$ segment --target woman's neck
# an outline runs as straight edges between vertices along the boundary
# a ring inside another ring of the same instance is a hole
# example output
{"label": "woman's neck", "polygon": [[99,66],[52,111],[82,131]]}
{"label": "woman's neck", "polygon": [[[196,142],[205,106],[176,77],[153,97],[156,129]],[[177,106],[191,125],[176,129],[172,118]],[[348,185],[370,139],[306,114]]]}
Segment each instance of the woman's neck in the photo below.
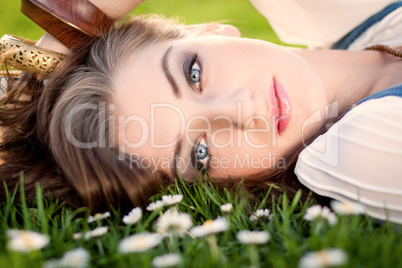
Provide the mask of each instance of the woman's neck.
{"label": "woman's neck", "polygon": [[333,50],[311,50],[295,49],[294,52],[301,57],[315,69],[322,79],[327,89],[328,103],[338,101],[339,111],[344,111],[352,104],[365,97],[394,85],[402,83],[402,59],[396,57],[379,51],[355,51]]}

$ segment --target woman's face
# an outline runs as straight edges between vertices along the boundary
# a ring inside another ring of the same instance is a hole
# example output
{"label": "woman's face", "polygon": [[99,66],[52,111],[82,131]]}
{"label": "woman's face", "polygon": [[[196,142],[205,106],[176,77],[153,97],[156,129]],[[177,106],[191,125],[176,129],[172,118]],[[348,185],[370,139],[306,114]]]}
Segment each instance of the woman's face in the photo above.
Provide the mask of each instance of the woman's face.
{"label": "woman's face", "polygon": [[307,138],[323,124],[323,118],[314,124],[307,123],[309,116],[323,109],[327,102],[325,88],[317,73],[302,59],[285,48],[262,41],[218,36],[206,36],[167,41],[149,46],[132,56],[121,69],[115,83],[115,110],[119,148],[129,154],[133,166],[148,167],[172,175],[177,173],[183,178],[195,178],[203,167],[215,178],[239,177],[256,173],[275,167],[280,168],[285,166],[284,154]]}

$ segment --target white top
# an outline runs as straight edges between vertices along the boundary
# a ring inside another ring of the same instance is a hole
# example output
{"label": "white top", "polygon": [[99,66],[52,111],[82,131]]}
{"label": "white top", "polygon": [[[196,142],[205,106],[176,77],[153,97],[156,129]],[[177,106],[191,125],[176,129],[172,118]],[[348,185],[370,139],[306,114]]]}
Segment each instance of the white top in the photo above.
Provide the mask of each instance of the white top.
{"label": "white top", "polygon": [[267,18],[270,24],[282,42],[290,44],[294,44],[305,45],[311,48],[329,48],[334,43],[368,18],[378,12],[390,4],[398,1],[392,0],[250,0],[257,10]]}
{"label": "white top", "polygon": [[365,205],[367,213],[376,218],[384,220],[388,217],[390,221],[402,223],[402,97],[389,96],[364,102],[350,111],[324,134],[319,137],[309,146],[304,149],[299,156],[295,171],[300,181],[310,189],[318,194],[344,201],[358,201]]}
{"label": "white top", "polygon": [[[358,201],[365,205],[367,214],[378,219],[402,223],[402,97],[389,96],[378,99],[369,100],[359,105],[350,111],[324,134],[319,137],[310,145],[303,150],[299,156],[295,171],[301,183],[318,194],[343,201]],[[262,14],[266,16],[281,40],[287,43],[303,44],[312,47],[329,47],[372,15],[380,11],[389,4],[397,1],[377,0],[250,0]],[[393,47],[402,46],[402,8],[398,8],[368,29],[349,46],[349,50],[359,50],[374,44],[386,44]]]}

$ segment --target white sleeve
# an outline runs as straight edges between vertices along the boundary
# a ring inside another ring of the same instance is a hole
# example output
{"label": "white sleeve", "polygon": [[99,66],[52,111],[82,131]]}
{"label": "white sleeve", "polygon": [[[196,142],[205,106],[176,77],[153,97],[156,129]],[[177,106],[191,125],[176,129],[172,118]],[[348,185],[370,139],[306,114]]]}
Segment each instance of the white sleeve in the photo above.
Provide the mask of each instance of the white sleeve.
{"label": "white sleeve", "polygon": [[365,205],[367,214],[375,218],[383,220],[388,219],[393,222],[402,223],[402,97],[389,96],[378,99],[369,100],[359,105],[350,111],[324,134],[319,137],[302,151],[296,164],[295,173],[302,184],[318,194],[340,200],[357,201]]}
{"label": "white sleeve", "polygon": [[249,0],[259,12],[267,18],[270,24],[282,42],[293,44],[305,45],[311,47],[329,48],[337,41],[368,18],[392,3],[396,0]]}

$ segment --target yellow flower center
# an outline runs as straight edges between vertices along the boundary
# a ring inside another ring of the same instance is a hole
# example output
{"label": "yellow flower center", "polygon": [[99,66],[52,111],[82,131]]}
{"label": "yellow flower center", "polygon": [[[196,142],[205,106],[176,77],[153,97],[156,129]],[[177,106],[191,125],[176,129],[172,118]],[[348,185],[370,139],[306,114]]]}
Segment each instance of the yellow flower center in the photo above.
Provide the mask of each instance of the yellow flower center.
{"label": "yellow flower center", "polygon": [[353,212],[353,208],[351,203],[346,203],[344,204],[345,206],[345,210],[350,213]]}
{"label": "yellow flower center", "polygon": [[323,266],[326,266],[330,264],[329,260],[328,259],[327,252],[325,251],[318,251],[317,254],[317,256],[320,262]]}
{"label": "yellow flower center", "polygon": [[148,240],[144,237],[140,237],[135,240],[134,247],[137,249],[142,249],[147,248],[148,244]]}
{"label": "yellow flower center", "polygon": [[206,221],[202,224],[205,226],[211,225],[213,222],[213,221],[209,219],[209,220]]}
{"label": "yellow flower center", "polygon": [[24,242],[29,248],[33,248],[34,247],[34,243],[30,235],[26,233],[22,233],[21,236],[21,237]]}

